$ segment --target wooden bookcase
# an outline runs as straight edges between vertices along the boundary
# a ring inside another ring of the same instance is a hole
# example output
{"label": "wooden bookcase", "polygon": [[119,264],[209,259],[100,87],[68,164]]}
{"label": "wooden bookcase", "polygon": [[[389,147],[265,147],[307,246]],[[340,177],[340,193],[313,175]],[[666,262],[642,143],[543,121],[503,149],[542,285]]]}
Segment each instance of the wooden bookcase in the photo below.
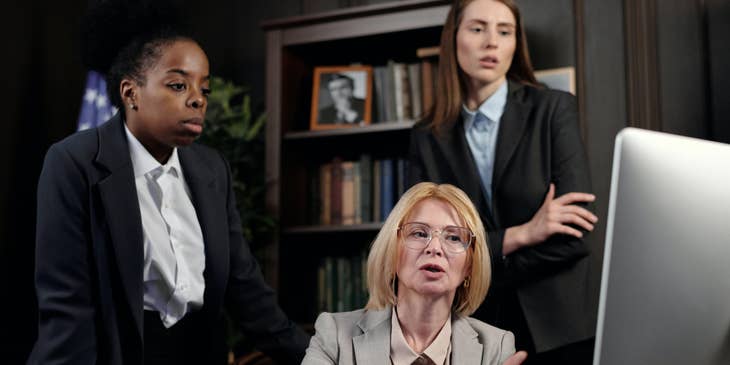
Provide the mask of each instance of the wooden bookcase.
{"label": "wooden bookcase", "polygon": [[369,65],[385,65],[390,59],[402,62],[417,62],[416,49],[438,44],[443,23],[448,13],[449,3],[444,1],[405,0],[391,3],[366,6],[319,14],[267,21],[262,24],[266,34],[266,103],[267,107],[266,158],[267,210],[278,219],[280,229],[267,249],[264,267],[267,280],[277,289],[281,306],[292,319],[301,323],[312,323],[317,314],[318,267],[323,257],[357,255],[366,249],[381,226],[380,221],[353,225],[308,225],[308,176],[314,168],[338,156],[345,160],[356,160],[363,152],[375,158],[405,158],[408,149],[409,131],[414,121],[385,122],[356,128],[310,131],[309,126],[314,67],[358,64]]}

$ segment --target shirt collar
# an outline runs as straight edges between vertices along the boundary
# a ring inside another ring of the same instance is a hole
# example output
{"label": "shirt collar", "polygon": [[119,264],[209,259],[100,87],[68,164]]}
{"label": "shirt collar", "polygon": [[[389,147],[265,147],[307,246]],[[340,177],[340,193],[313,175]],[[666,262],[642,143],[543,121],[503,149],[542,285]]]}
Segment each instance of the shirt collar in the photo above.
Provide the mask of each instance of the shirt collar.
{"label": "shirt collar", "polygon": [[[395,305],[392,309],[391,322],[391,357],[394,364],[410,364],[420,356],[408,344],[404,336],[398,320]],[[432,343],[424,350],[423,354],[427,355],[434,363],[440,365],[445,363],[446,357],[450,354],[451,336],[452,332],[451,327],[451,318],[450,315],[446,322]]]}
{"label": "shirt collar", "polygon": [[179,172],[181,171],[177,148],[174,148],[170,157],[165,165],[160,164],[131,132],[125,122],[124,125],[127,138],[130,148],[130,155],[134,171],[135,178],[140,177],[161,167],[163,168],[165,172],[172,170],[179,176]]}
{"label": "shirt collar", "polygon": [[500,87],[477,108],[477,110],[469,110],[464,103],[462,106],[462,117],[464,121],[465,130],[469,130],[472,126],[477,112],[479,111],[487,117],[489,121],[498,123],[503,113],[506,104],[508,91],[508,82],[505,80]]}

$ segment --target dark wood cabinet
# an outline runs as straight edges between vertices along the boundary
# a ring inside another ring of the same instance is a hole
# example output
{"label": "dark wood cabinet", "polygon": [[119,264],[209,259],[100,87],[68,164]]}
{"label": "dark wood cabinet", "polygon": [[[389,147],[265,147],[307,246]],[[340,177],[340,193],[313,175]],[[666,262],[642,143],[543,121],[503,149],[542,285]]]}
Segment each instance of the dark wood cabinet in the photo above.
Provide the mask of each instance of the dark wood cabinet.
{"label": "dark wood cabinet", "polygon": [[365,153],[373,158],[405,158],[408,147],[409,131],[415,121],[384,121],[366,126],[343,129],[309,131],[309,127],[314,67],[361,64],[381,67],[391,60],[404,63],[419,62],[416,49],[438,45],[442,25],[450,7],[446,1],[418,1],[406,0],[318,14],[267,21],[262,24],[266,34],[266,103],[267,107],[266,158],[267,210],[278,219],[280,229],[266,251],[265,274],[269,282],[277,289],[282,307],[292,319],[301,323],[312,323],[318,313],[318,271],[325,257],[349,258],[363,255],[383,223],[364,220],[358,225],[324,225],[312,224],[310,204],[311,174],[320,166],[338,157],[345,161],[356,160]]}

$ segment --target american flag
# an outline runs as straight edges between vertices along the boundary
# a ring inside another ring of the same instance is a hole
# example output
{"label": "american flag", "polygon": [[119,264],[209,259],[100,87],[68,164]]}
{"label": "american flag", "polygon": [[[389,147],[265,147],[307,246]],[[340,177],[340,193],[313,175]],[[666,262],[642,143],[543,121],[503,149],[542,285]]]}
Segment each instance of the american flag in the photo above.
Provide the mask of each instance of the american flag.
{"label": "american flag", "polygon": [[106,82],[102,74],[95,71],[89,71],[87,78],[86,86],[82,102],[81,110],[78,122],[78,131],[96,127],[102,124],[113,116],[117,112],[117,108],[111,105],[110,101],[107,94]]}

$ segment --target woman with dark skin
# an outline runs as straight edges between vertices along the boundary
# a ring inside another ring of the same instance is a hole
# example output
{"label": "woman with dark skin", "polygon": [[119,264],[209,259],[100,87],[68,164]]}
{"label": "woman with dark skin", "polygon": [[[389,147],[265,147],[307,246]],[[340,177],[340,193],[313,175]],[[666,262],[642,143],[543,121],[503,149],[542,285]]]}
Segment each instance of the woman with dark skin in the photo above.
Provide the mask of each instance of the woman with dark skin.
{"label": "woman with dark skin", "polygon": [[227,364],[222,311],[227,306],[237,326],[255,342],[257,347],[283,364],[300,363],[309,339],[279,309],[273,290],[265,284],[258,266],[242,236],[228,164],[218,152],[193,142],[201,134],[206,110],[210,76],[207,56],[197,42],[169,27],[156,24],[157,15],[146,26],[117,22],[105,26],[124,25],[134,28],[105,67],[111,99],[120,112],[97,129],[79,132],[53,145],[47,153],[39,183],[36,246],[36,285],[39,313],[38,338],[28,363],[33,364]]}
{"label": "woman with dark skin", "polygon": [[545,89],[536,83],[529,57],[522,20],[518,9],[512,0],[455,0],[442,33],[435,106],[428,116],[414,127],[411,135],[409,180],[411,184],[423,181],[454,184],[464,190],[477,206],[488,233],[488,244],[492,254],[494,277],[493,289],[474,317],[513,332],[516,338],[516,347],[530,352],[529,364],[571,363],[582,364],[591,362],[592,338],[595,331],[595,308],[588,287],[588,248],[583,235],[592,230],[598,218],[585,206],[596,198],[592,193],[587,162],[578,127],[574,96],[567,93]]}

